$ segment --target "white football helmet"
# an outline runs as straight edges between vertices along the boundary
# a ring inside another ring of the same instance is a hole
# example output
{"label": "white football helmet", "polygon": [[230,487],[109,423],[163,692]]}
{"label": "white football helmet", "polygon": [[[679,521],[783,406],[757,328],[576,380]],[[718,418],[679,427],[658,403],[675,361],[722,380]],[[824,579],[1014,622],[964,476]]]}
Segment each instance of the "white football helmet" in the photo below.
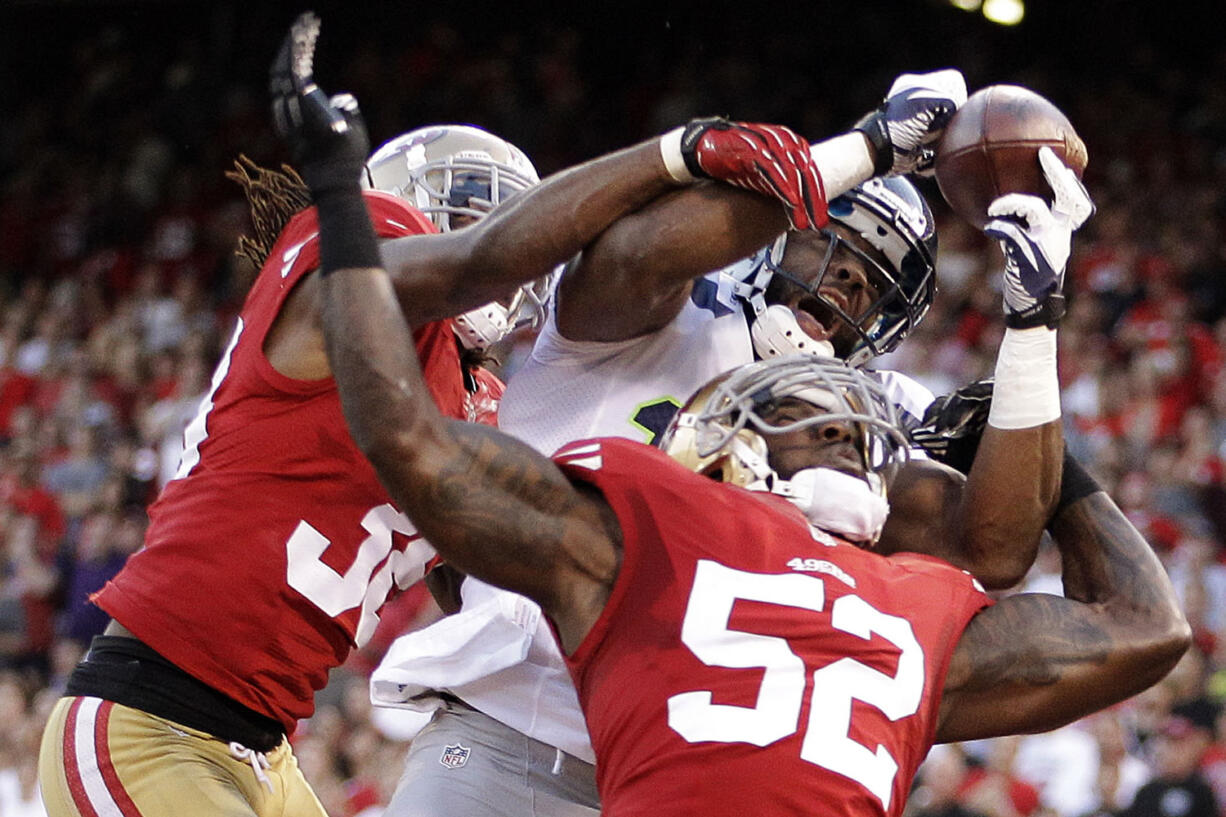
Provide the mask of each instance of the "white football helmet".
{"label": "white football helmet", "polygon": [[[475,126],[454,124],[424,127],[394,138],[377,149],[366,162],[365,186],[396,195],[426,214],[442,233],[462,227],[451,220],[458,215],[479,220],[504,201],[539,182],[538,173],[522,150],[494,135]],[[537,325],[543,320],[555,273],[521,287],[506,306],[496,301],[457,317],[452,325],[466,348],[484,350],[523,324]]]}
{"label": "white football helmet", "polygon": [[[700,388],[679,410],[658,443],[660,448],[692,471],[751,490],[765,491],[787,497],[800,507],[815,526],[862,543],[875,542],[888,511],[887,489],[898,467],[907,459],[909,444],[898,423],[896,409],[878,379],[837,359],[802,354],[757,361],[727,372]],[[769,436],[833,422],[849,423],[856,428],[864,472],[856,476],[824,467],[806,468],[784,480],[769,464]],[[801,400],[821,409],[810,417],[773,424],[763,417],[769,407],[788,397]]]}

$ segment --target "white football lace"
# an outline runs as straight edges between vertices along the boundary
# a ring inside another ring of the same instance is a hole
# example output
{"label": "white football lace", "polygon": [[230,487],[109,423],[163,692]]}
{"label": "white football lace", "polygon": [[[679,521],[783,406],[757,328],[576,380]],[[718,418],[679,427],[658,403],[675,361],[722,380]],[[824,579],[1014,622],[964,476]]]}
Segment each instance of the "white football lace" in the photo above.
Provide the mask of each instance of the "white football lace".
{"label": "white football lace", "polygon": [[273,791],[273,787],[265,771],[270,768],[270,763],[265,753],[255,751],[237,742],[232,741],[228,744],[230,752],[237,760],[249,762],[259,782],[267,787],[269,791]]}

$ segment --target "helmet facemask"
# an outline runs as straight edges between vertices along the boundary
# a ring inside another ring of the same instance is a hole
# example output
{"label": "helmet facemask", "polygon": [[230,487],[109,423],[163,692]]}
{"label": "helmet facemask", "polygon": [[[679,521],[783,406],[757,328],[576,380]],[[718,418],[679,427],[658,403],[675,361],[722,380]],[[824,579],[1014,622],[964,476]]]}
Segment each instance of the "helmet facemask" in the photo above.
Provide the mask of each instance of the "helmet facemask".
{"label": "helmet facemask", "polygon": [[[934,297],[936,237],[931,214],[918,191],[904,179],[872,179],[829,203],[830,224],[842,226],[844,233],[829,227],[820,232],[827,239],[824,256],[816,275],[795,273],[782,266],[789,234],[782,234],[766,252],[761,263],[750,275],[734,284],[734,291],[748,303],[753,314],[755,351],[763,358],[795,352],[824,354],[814,346],[822,342],[797,334],[801,346],[785,348],[783,343],[768,347],[758,342],[759,336],[777,337],[799,329],[782,310],[772,307],[783,302],[790,287],[795,286],[815,297],[814,316],[833,331],[833,353],[855,366],[894,349],[926,313]],[[878,292],[872,303],[854,316],[820,292],[841,250],[852,254],[864,267],[868,281]],[[774,325],[781,319],[788,323],[782,330]],[[846,324],[848,332],[831,323]],[[755,326],[764,320],[770,328]]]}
{"label": "helmet facemask", "polygon": [[[831,510],[813,490],[812,472],[827,472],[823,478],[832,478],[833,466],[814,466],[784,478],[770,465],[770,437],[814,426],[840,423],[854,429],[863,472],[853,476],[867,488],[861,488],[883,505],[888,487],[898,466],[906,460],[907,441],[898,427],[895,408],[876,379],[835,359],[809,356],[791,356],[748,364],[726,374],[704,387],[679,411],[658,445],[690,469],[749,489],[778,493],[796,502],[814,520],[829,520]],[[815,414],[798,419],[772,420],[770,412],[789,397],[820,409]],[[878,522],[870,532],[856,530],[857,541],[874,541],[880,527]],[[839,534],[853,533],[836,525],[816,523]],[[837,479],[841,485],[849,481],[841,470]]]}
{"label": "helmet facemask", "polygon": [[[817,276],[807,283],[803,278],[788,271],[774,257],[776,253],[769,253],[765,261],[772,274],[764,297],[767,303],[778,303],[784,300],[789,285],[811,294],[820,305],[817,318],[826,325],[836,322],[831,340],[837,356],[856,365],[885,351],[893,334],[910,329],[906,319],[908,308],[906,296],[892,272],[874,255],[828,227],[819,233],[826,239],[827,245]],[[821,290],[836,263],[840,251],[850,254],[862,263],[866,272],[867,284],[878,294],[869,304],[855,314],[851,314]],[[841,331],[838,324],[845,325],[853,335]],[[777,255],[783,256],[782,248]]]}
{"label": "helmet facemask", "polygon": [[534,173],[530,176],[512,166],[496,161],[481,151],[463,151],[453,155],[425,162],[409,169],[409,179],[406,189],[410,195],[403,196],[429,217],[443,233],[463,226],[452,222],[455,216],[466,216],[475,220],[486,216],[497,206],[522,191],[538,183]]}

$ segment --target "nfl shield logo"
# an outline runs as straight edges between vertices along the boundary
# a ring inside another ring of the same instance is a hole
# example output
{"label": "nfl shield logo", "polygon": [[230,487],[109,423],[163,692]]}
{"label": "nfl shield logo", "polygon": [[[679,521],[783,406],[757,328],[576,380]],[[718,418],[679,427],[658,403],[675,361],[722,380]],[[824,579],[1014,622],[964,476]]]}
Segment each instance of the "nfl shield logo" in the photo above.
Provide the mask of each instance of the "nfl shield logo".
{"label": "nfl shield logo", "polygon": [[459,768],[465,765],[470,755],[470,748],[461,746],[459,743],[446,746],[440,758],[440,763],[448,768]]}

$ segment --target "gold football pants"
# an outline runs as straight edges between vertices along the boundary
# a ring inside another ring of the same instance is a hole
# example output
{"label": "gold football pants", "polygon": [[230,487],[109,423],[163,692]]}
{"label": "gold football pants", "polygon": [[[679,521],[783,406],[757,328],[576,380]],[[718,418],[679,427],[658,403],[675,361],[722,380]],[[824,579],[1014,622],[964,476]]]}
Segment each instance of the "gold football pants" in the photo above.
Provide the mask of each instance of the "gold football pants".
{"label": "gold football pants", "polygon": [[39,761],[39,778],[48,817],[268,817],[288,815],[326,817],[325,811],[301,772],[287,740],[268,753],[259,753],[141,711],[93,697],[64,697],[56,704],[43,735]]}

